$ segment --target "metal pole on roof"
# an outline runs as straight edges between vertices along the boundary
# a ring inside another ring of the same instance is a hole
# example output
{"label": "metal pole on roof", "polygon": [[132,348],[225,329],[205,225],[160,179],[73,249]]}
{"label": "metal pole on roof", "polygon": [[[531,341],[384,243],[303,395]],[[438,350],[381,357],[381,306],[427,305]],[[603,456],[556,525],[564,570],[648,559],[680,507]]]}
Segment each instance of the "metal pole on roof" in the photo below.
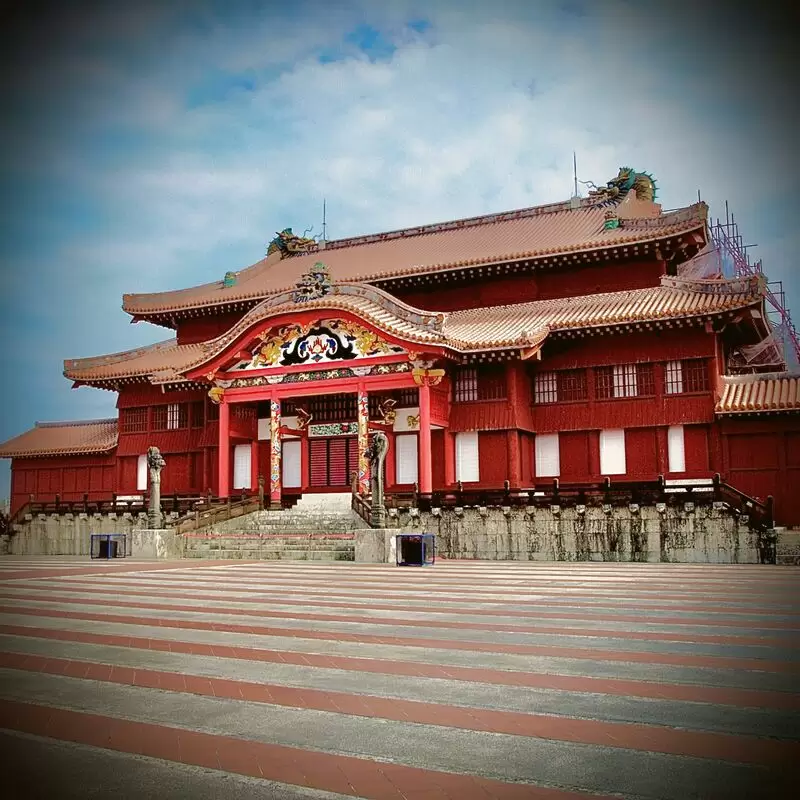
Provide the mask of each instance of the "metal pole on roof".
{"label": "metal pole on roof", "polygon": [[577,152],[573,151],[573,165],[574,187],[574,195],[572,196],[578,197],[578,187],[577,170],[576,153]]}

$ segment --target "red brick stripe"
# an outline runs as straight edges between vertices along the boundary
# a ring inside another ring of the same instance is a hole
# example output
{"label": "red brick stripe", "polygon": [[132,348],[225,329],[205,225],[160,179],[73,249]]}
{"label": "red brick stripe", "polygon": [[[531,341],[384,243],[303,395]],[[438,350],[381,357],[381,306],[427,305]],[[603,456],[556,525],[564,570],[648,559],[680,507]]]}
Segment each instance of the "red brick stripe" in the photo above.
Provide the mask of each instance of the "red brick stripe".
{"label": "red brick stripe", "polygon": [[0,569],[0,580],[25,580],[33,578],[45,578],[90,575],[101,575],[125,573],[144,573],[159,570],[172,570],[199,569],[225,565],[241,565],[243,560],[202,560],[198,559],[176,562],[156,562],[144,564],[140,563],[132,564],[98,563],[83,565],[79,568],[68,566],[50,569],[32,569],[25,571],[12,571],[4,572]]}
{"label": "red brick stripe", "polygon": [[540,738],[550,740],[770,766],[789,765],[800,759],[800,742],[765,739],[751,736],[704,732],[635,723],[611,722],[449,705],[227,679],[33,655],[0,653],[0,667],[112,683],[251,702],[413,723]]}
{"label": "red brick stripe", "polygon": [[132,754],[136,754],[259,778],[376,800],[432,800],[434,789],[438,789],[439,797],[455,800],[614,800],[610,797],[541,787],[373,761],[363,758],[336,755],[227,736],[208,734],[181,728],[133,721],[0,699],[0,728]]}
{"label": "red brick stripe", "polygon": [[642,663],[655,663],[797,674],[800,670],[798,663],[761,659],[629,651],[565,647],[416,638],[344,632],[329,632],[313,630],[205,622],[201,620],[194,620],[133,616],[53,609],[17,607],[13,609],[13,614],[39,617],[82,620],[176,629],[239,633],[251,635],[412,647],[510,654],[547,656],[602,661],[618,661]]}
{"label": "red brick stripe", "polygon": [[[226,616],[244,616],[271,619],[300,620],[318,622],[341,622],[413,628],[491,631],[569,636],[606,639],[610,638],[648,641],[770,646],[788,649],[800,648],[800,640],[788,638],[733,635],[694,634],[682,632],[670,632],[634,631],[610,629],[533,626],[486,622],[449,621],[424,618],[424,612],[420,618],[371,618],[365,615],[318,614],[258,609],[202,606],[145,602],[119,599],[119,593],[112,603],[115,608],[134,608],[152,610],[178,611],[186,613],[206,615],[210,613]],[[77,605],[88,605],[89,601],[71,596],[50,594],[46,596],[10,594],[0,592],[0,597]],[[7,606],[7,613],[15,613],[16,606]],[[205,595],[193,595],[194,599],[206,601]]]}
{"label": "red brick stripe", "polygon": [[800,711],[800,695],[774,691],[663,683],[625,679],[601,678],[456,666],[442,666],[417,662],[284,651],[118,635],[17,626],[0,626],[0,635],[17,636],[158,651],[321,668],[418,677],[574,692],[710,703],[730,706]]}
{"label": "red brick stripe", "polygon": [[[456,607],[438,607],[436,612],[458,615],[498,617],[514,616],[523,619],[574,619],[586,622],[645,622],[649,625],[679,625],[798,631],[800,635],[800,615],[789,615],[793,620],[749,620],[736,618],[730,610],[709,611],[708,607],[700,606],[693,609],[681,608],[687,611],[692,610],[706,612],[707,616],[694,618],[680,617],[647,617],[645,621],[642,614],[593,614],[593,607],[587,608],[585,613],[537,610],[529,611]],[[399,604],[371,602],[362,604],[298,599],[294,594],[289,598],[277,594],[266,597],[260,589],[252,596],[238,596],[227,594],[203,593],[181,591],[139,590],[120,584],[111,587],[92,585],[76,587],[58,584],[60,589],[85,595],[138,596],[183,599],[201,599],[205,602],[221,601],[234,603],[253,604],[278,599],[293,606],[369,610],[407,611],[414,610],[424,613],[424,609],[410,609]],[[27,593],[15,592],[0,592],[0,597],[11,599],[52,599],[51,586],[43,587],[32,586]],[[738,614],[753,615],[749,610]],[[674,607],[662,607],[674,611]],[[648,606],[647,610],[658,610]],[[509,601],[495,601],[505,604]],[[142,585],[137,583],[130,586]]]}
{"label": "red brick stripe", "polygon": [[[64,590],[106,592],[117,595],[121,590],[126,594],[143,594],[147,596],[182,596],[177,592],[156,590],[137,592],[128,587],[153,586],[164,586],[164,580],[150,581],[146,575],[134,582],[119,581],[111,585],[88,585],[79,579],[59,581],[59,586]],[[800,614],[793,610],[773,606],[759,607],[748,605],[741,607],[681,604],[680,610],[707,614],[740,615],[787,616],[797,621],[791,623],[791,628],[800,627]],[[539,599],[529,600],[479,598],[481,605],[494,605],[509,609],[505,614],[538,616],[538,612],[519,612],[518,606],[534,606],[537,610],[543,607],[579,607],[585,598],[580,594],[570,599],[563,599],[563,593],[544,600]],[[228,599],[246,602],[261,602],[265,600],[286,601],[288,594],[244,584],[238,585],[231,575],[224,583],[233,591],[251,591],[251,597],[230,597],[226,595],[202,595],[211,599]],[[291,603],[350,608],[354,604],[309,600],[297,600],[308,595],[313,598],[323,593],[321,589],[311,590],[304,587],[291,588]],[[588,613],[596,609],[621,609],[635,604],[635,599],[627,600],[633,596],[626,594],[626,605],[617,601],[603,602],[592,596],[591,603],[584,607]],[[675,605],[649,604],[641,607],[643,612],[656,611],[675,611]],[[341,592],[331,592],[327,588],[323,591],[326,597],[346,598],[353,600],[364,596]],[[371,608],[396,609],[396,604],[378,605],[370,603]],[[762,625],[760,620],[757,627],[783,627],[782,621]],[[499,610],[474,611],[470,609],[470,613],[500,614]],[[691,624],[718,624],[711,618],[708,622],[692,620]],[[49,584],[45,586],[29,586],[33,589],[51,589]],[[193,586],[198,584],[186,576],[183,580]],[[647,622],[660,622],[659,618],[648,619]],[[643,620],[641,614],[635,617],[636,622]],[[624,617],[609,616],[609,619],[624,619]],[[577,618],[586,619],[582,614],[574,614]],[[743,620],[741,624],[746,627],[750,622]],[[397,602],[402,602],[403,598],[398,596]],[[182,588],[177,581],[170,581]]]}

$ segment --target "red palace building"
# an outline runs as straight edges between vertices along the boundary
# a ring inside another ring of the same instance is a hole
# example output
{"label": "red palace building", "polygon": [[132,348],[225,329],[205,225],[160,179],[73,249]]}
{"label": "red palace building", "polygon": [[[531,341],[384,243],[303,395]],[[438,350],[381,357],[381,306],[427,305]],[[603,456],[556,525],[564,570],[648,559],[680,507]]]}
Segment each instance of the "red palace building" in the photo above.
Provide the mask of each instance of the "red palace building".
{"label": "red palace building", "polygon": [[167,459],[161,482],[163,495],[235,497],[262,489],[274,507],[305,493],[346,490],[355,471],[360,493],[369,491],[369,466],[365,456],[371,429],[387,433],[386,491],[428,493],[454,487],[495,488],[626,480],[709,478],[718,472],[729,485],[756,499],[774,498],[775,523],[800,525],[800,381],[780,366],[748,367],[745,355],[773,334],[764,305],[768,290],[762,274],[729,278],[700,267],[711,244],[705,203],[665,212],[655,201],[655,184],[650,176],[623,167],[618,176],[585,198],[498,214],[328,242],[297,237],[288,228],[274,238],[264,259],[211,284],[152,294],[124,295],[123,308],[131,317],[175,332],[167,341],[121,353],[65,361],[64,375],[77,385],[117,392],[117,419],[40,424],[0,446],[0,456],[12,459],[11,516],[32,502],[100,500],[147,491],[146,451],[154,444]]}

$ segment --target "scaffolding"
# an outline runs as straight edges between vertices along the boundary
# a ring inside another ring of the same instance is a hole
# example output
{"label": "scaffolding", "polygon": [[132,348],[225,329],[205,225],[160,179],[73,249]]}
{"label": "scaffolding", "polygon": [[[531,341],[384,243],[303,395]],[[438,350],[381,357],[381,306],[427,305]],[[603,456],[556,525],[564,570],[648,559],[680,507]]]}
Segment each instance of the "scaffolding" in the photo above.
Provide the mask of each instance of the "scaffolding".
{"label": "scaffolding", "polygon": [[769,337],[780,349],[786,370],[800,371],[800,338],[785,304],[785,294],[782,281],[769,281],[764,274],[761,260],[752,264],[747,250],[756,245],[745,245],[733,215],[725,203],[725,220],[718,219],[709,226],[713,251],[716,255],[715,260],[723,276],[727,278],[736,278],[763,275],[766,285],[766,305],[767,319],[771,332]]}

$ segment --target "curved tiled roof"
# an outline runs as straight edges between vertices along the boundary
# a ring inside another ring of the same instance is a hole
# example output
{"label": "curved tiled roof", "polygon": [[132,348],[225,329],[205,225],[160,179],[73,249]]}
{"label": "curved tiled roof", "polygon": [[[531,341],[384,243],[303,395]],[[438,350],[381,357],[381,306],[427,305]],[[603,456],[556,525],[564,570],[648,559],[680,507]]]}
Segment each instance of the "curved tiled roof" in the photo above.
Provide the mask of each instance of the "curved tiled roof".
{"label": "curved tiled roof", "polygon": [[329,295],[299,304],[282,296],[267,299],[250,311],[224,335],[204,343],[179,345],[175,339],[120,354],[65,362],[65,376],[79,382],[100,382],[148,376],[154,384],[185,380],[182,375],[208,362],[255,325],[284,314],[313,309],[321,313],[345,311],[371,322],[377,329],[411,343],[434,345],[462,353],[501,348],[534,348],[540,346],[550,332],[633,323],[706,316],[749,306],[763,299],[764,285],[760,277],[727,281],[685,281],[675,278],[663,278],[660,286],[634,290],[450,312],[430,312],[414,309],[376,288],[357,284],[335,285]]}
{"label": "curved tiled roof", "polygon": [[34,428],[0,445],[0,457],[6,458],[54,456],[107,453],[117,446],[118,425],[116,419],[102,419],[100,420],[36,423]]}
{"label": "curved tiled roof", "polygon": [[499,345],[546,326],[552,333],[559,330],[604,327],[620,324],[706,316],[751,305],[763,299],[764,285],[758,277],[728,281],[688,281],[664,277],[660,286],[648,288],[559,299],[536,301],[505,306],[451,312],[446,318],[444,330],[448,340],[465,350],[475,346]]}
{"label": "curved tiled roof", "polygon": [[736,414],[790,412],[800,412],[800,375],[787,373],[773,373],[767,374],[725,376],[723,392],[716,406],[716,414]]}
{"label": "curved tiled roof", "polygon": [[323,249],[282,259],[278,252],[236,273],[236,285],[225,287],[221,281],[179,290],[147,294],[128,294],[123,297],[123,309],[133,315],[164,314],[192,309],[260,299],[289,288],[317,261],[324,261],[336,282],[370,281],[522,259],[537,258],[655,241],[704,227],[708,209],[702,202],[680,210],[660,213],[660,206],[647,202],[645,211],[633,205],[627,215],[620,206],[621,227],[605,230],[604,223],[607,208],[584,199],[578,208],[572,208],[568,202],[440,224],[330,242]]}

